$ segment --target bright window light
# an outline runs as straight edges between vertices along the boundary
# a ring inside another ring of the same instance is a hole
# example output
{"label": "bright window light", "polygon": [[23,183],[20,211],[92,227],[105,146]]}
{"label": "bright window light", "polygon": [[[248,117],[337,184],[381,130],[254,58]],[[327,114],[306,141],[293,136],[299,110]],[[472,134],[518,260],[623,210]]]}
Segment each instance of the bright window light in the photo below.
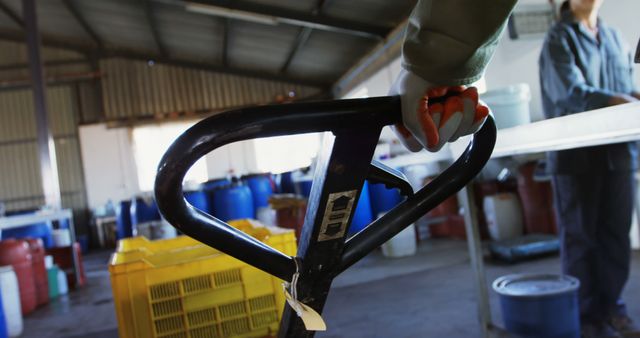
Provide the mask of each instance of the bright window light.
{"label": "bright window light", "polygon": [[[141,191],[152,191],[154,184],[157,168],[161,158],[175,139],[187,129],[192,126],[195,122],[172,122],[147,126],[135,127],[133,130],[134,154],[137,168],[139,185]],[[190,169],[185,178],[185,183],[201,183],[208,179],[206,163],[202,158]]]}
{"label": "bright window light", "polygon": [[255,140],[256,162],[259,171],[263,172],[280,173],[289,171],[311,165],[312,161],[317,155],[319,151],[321,143],[321,134],[316,133],[306,134],[263,138]]}

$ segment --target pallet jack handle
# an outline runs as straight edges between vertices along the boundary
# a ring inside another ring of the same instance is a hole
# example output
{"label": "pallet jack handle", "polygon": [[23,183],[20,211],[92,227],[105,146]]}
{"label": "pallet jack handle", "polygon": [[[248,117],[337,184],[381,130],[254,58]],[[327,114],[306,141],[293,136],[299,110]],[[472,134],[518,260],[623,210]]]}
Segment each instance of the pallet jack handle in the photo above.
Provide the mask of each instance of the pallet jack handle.
{"label": "pallet jack handle", "polygon": [[[227,223],[193,207],[183,197],[182,182],[189,168],[199,159],[215,149],[234,142],[263,137],[330,131],[337,135],[367,130],[380,130],[385,126],[402,122],[399,97],[374,97],[376,98],[342,100],[253,107],[220,113],[205,119],[193,126],[176,139],[164,155],[159,165],[155,185],[155,195],[160,212],[177,229],[199,241],[279,278],[289,282],[296,271],[294,258],[284,254],[232,227]],[[383,216],[346,241],[338,264],[328,273],[335,276],[349,267],[462,188],[479,173],[491,156],[497,132],[491,115],[481,129],[477,132],[461,157],[434,180]]]}

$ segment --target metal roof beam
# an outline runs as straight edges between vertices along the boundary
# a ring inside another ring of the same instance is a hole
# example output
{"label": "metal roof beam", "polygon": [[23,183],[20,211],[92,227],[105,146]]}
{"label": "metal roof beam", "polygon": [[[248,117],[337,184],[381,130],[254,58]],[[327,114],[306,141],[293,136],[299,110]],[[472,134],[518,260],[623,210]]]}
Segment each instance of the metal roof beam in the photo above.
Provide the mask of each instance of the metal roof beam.
{"label": "metal roof beam", "polygon": [[[88,63],[87,59],[62,59],[64,60],[43,61],[43,65],[47,67],[52,67],[69,65],[82,64]],[[0,64],[0,71],[7,71],[20,70],[24,69],[29,68],[29,63],[12,63],[8,64]]]}
{"label": "metal roof beam", "polygon": [[311,35],[312,29],[308,27],[303,27],[305,28],[301,28],[294,42],[292,49],[291,49],[285,62],[280,69],[280,73],[286,73],[291,63],[296,55],[302,47],[304,45],[305,45]]}
{"label": "metal roof beam", "polygon": [[[209,63],[189,61],[165,56],[161,56],[151,53],[112,46],[106,47],[97,54],[94,45],[73,42],[66,39],[51,37],[43,37],[42,42],[43,46],[69,49],[77,52],[102,58],[114,57],[118,57],[141,60],[153,60],[157,62],[184,67],[250,77],[258,78],[267,80],[293,83],[323,88],[329,88],[331,83],[304,78],[290,76],[283,74],[278,74],[270,72],[249,70],[231,67],[222,67],[224,66]],[[25,38],[24,32],[0,30],[0,39],[20,42],[24,42]]]}
{"label": "metal roof beam", "polygon": [[225,67],[229,66],[228,65],[228,56],[230,29],[230,19],[226,18],[222,18],[223,32],[222,53],[222,65]]}
{"label": "metal roof beam", "polygon": [[156,16],[154,15],[151,0],[142,0],[146,17],[159,53],[164,57],[169,56],[168,51],[163,41],[160,33],[158,28]]}
{"label": "metal roof beam", "polygon": [[0,1],[0,11],[1,11],[11,18],[20,28],[24,29],[25,27],[25,23],[23,19],[14,11],[7,5],[4,2]]}
{"label": "metal roof beam", "polygon": [[[280,73],[286,73],[291,63],[301,48],[305,45],[309,38],[313,28],[307,27],[303,27],[299,32],[293,44],[293,46],[289,53],[285,62],[280,69]],[[329,1],[322,0],[318,0],[312,12],[314,15],[318,15],[328,4]]]}
{"label": "metal roof beam", "polygon": [[[180,0],[188,11],[243,20],[275,25],[280,23],[322,30],[336,32],[380,40],[383,38],[393,29],[389,27],[375,25],[329,17],[321,14],[306,13],[279,7],[267,5],[246,2],[241,0]],[[156,0],[167,3],[167,0]]]}
{"label": "metal roof beam", "polygon": [[77,7],[74,0],[62,0],[62,1],[68,10],[74,17],[76,20],[82,27],[85,31],[93,40],[98,47],[102,49],[103,43],[101,38],[87,21]]}

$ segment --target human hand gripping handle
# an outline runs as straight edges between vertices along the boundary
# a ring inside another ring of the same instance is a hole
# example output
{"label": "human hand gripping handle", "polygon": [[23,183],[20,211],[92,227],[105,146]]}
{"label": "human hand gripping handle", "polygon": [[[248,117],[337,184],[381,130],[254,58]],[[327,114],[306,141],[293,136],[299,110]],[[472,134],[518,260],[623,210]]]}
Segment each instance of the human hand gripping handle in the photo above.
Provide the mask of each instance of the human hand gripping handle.
{"label": "human hand gripping handle", "polygon": [[441,149],[445,143],[455,141],[461,136],[472,134],[480,129],[490,112],[488,106],[479,100],[478,93],[476,87],[454,86],[438,86],[431,84],[420,77],[403,69],[390,90],[390,95],[399,95],[401,99],[403,124],[396,124],[393,128],[403,145],[413,152],[417,152],[424,148],[431,152],[435,152]]}

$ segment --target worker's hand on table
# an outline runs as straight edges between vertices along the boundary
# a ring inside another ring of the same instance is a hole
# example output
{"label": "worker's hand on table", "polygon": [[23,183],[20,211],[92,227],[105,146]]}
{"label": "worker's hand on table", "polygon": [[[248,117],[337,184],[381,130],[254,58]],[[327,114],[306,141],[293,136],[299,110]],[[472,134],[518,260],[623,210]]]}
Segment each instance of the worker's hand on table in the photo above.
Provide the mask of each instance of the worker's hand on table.
{"label": "worker's hand on table", "polygon": [[401,96],[403,125],[397,124],[393,128],[403,145],[411,151],[416,152],[424,148],[432,152],[440,150],[445,143],[455,141],[461,136],[471,134],[479,130],[489,113],[489,108],[479,99],[476,87],[454,86],[436,86],[429,83],[418,76],[403,69],[388,94]]}

